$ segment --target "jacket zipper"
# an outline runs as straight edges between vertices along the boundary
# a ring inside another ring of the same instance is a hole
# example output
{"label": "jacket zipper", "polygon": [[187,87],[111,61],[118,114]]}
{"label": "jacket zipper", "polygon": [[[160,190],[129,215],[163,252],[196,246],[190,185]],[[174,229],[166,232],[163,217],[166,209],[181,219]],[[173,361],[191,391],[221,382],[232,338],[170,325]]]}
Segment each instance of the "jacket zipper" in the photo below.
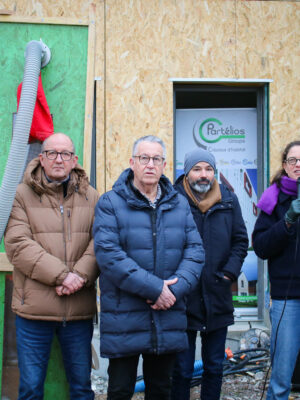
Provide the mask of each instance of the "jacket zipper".
{"label": "jacket zipper", "polygon": [[71,241],[71,210],[69,209],[67,210],[68,224],[68,241]]}
{"label": "jacket zipper", "polygon": [[157,341],[157,333],[155,324],[154,319],[153,311],[151,311],[152,315],[151,323],[152,331],[152,340],[154,349],[154,353],[157,354],[158,354]]}
{"label": "jacket zipper", "polygon": [[[62,232],[63,236],[64,252],[64,261],[67,266],[66,246],[65,230],[64,227],[64,209],[63,205],[60,205],[60,209],[62,220]],[[66,325],[66,300],[64,303],[65,312],[65,316],[63,318],[63,327],[67,326]]]}
{"label": "jacket zipper", "polygon": [[157,213],[155,209],[153,209],[151,215],[152,233],[153,245],[154,263],[154,273],[156,273],[156,251],[157,253],[156,243],[157,237],[156,239],[157,232],[156,225]]}
{"label": "jacket zipper", "polygon": [[66,264],[66,240],[65,236],[64,221],[64,209],[63,205],[60,205],[60,209],[62,218],[62,230],[63,236],[64,252],[64,260]]}
{"label": "jacket zipper", "polygon": [[[153,245],[154,265],[154,275],[156,272],[156,257],[157,247],[156,243],[157,239],[157,231],[156,227],[157,213],[156,209],[153,209],[151,215],[152,235],[153,241]],[[152,333],[152,340],[154,351],[155,354],[159,354],[158,353],[157,333],[154,318],[154,313],[151,309],[152,317],[151,321]]]}

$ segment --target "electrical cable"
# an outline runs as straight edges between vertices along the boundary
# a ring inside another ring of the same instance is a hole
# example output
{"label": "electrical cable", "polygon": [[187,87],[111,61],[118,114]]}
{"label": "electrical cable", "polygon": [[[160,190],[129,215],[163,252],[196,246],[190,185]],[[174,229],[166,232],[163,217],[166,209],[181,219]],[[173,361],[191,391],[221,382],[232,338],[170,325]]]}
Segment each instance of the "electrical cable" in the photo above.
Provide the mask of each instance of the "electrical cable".
{"label": "electrical cable", "polygon": [[[274,357],[276,350],[277,341],[279,329],[284,313],[286,307],[286,303],[288,298],[289,291],[293,280],[296,267],[297,257],[298,253],[299,239],[299,218],[298,216],[297,222],[296,239],[295,254],[294,263],[294,267],[291,271],[291,272],[287,289],[286,294],[284,299],[284,303],[280,318],[279,319],[275,334],[274,347],[274,348],[271,355],[271,361],[265,377],[264,382],[262,394],[259,400],[263,400],[264,392],[265,394],[266,385],[269,373],[272,366]],[[299,188],[300,184],[299,177],[298,179],[298,194],[299,192]],[[299,193],[298,196],[299,198]]]}
{"label": "electrical cable", "polygon": [[[235,352],[232,358],[225,360],[223,366],[223,377],[231,374],[238,374],[258,371],[263,369],[267,367],[269,360],[269,349],[265,348],[257,348],[253,349],[248,349]],[[202,376],[202,372],[201,374],[193,376],[190,386],[192,387],[197,386],[201,384]]]}
{"label": "electrical cable", "polygon": [[[232,374],[252,372],[258,371],[263,369],[267,367],[269,360],[269,348],[252,348],[235,352],[232,357],[224,360],[223,367],[223,376],[226,376]],[[194,364],[194,371],[193,376],[190,383],[190,387],[199,386],[201,383],[203,371],[202,364],[202,360],[197,360]],[[136,377],[135,393],[139,392],[143,392],[145,389],[145,384],[143,378],[143,374]]]}

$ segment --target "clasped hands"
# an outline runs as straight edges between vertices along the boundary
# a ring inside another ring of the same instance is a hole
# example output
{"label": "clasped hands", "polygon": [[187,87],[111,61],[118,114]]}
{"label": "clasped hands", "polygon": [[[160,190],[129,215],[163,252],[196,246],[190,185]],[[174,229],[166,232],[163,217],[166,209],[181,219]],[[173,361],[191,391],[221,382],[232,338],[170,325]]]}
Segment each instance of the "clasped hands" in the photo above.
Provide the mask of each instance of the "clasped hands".
{"label": "clasped hands", "polygon": [[155,310],[166,310],[173,306],[176,302],[176,298],[173,294],[169,288],[169,286],[175,284],[178,280],[178,278],[168,280],[164,280],[163,288],[161,293],[154,304],[151,300],[147,300],[147,304],[151,304],[151,308]]}
{"label": "clasped hands", "polygon": [[73,294],[74,293],[82,288],[85,282],[84,279],[75,273],[71,272],[69,272],[64,280],[60,286],[56,286],[56,292],[58,296],[67,295]]}

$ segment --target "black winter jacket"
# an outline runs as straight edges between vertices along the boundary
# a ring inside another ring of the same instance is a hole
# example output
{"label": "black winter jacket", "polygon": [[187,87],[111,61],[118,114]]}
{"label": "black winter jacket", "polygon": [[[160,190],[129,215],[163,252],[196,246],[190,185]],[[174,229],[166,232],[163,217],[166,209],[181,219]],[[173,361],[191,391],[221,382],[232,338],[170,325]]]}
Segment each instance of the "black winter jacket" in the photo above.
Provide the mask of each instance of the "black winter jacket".
{"label": "black winter jacket", "polygon": [[284,216],[291,203],[295,198],[280,191],[277,204],[271,215],[266,214],[264,211],[261,211],[255,225],[252,237],[254,251],[258,257],[268,260],[268,269],[271,288],[270,292],[273,299],[283,299],[287,296],[289,298],[300,298],[300,255],[299,242],[297,254],[296,253],[297,230],[300,237],[300,221],[293,225],[288,229],[284,221]]}
{"label": "black winter jacket", "polygon": [[[129,183],[133,176],[132,170],[127,169],[121,175],[111,190],[100,198],[95,211],[94,234],[95,252],[100,271],[101,312],[100,317],[100,347],[102,356],[110,358],[121,357],[144,353],[160,354],[178,352],[187,348],[187,338],[186,297],[198,282],[204,262],[204,252],[201,239],[194,222],[187,201],[174,190],[169,180],[163,175],[160,180],[162,195],[155,210],[150,206],[148,201],[133,191]],[[178,282],[170,287],[176,298],[174,306],[165,311],[152,309],[146,300],[155,302],[161,293],[164,281],[178,276]]]}
{"label": "black winter jacket", "polygon": [[239,203],[236,195],[228,190],[225,186],[220,185],[222,198],[221,202],[214,204],[207,212],[203,214],[186,193],[183,186],[183,174],[177,180],[174,187],[188,199],[195,222],[202,238],[205,251],[205,264],[198,287],[189,295],[187,308],[188,320],[188,329],[206,331],[212,331],[229,325],[234,324],[231,285],[231,281],[224,278],[224,273],[236,280],[239,275],[244,259],[247,254],[248,242],[248,238],[246,228],[243,220]]}

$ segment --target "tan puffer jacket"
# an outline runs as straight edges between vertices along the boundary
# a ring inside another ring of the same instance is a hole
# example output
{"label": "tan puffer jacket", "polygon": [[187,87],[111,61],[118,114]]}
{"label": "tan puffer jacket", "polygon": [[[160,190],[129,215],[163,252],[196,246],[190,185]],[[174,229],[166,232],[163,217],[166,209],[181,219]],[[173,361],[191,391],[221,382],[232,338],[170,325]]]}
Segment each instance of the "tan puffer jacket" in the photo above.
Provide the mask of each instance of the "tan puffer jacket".
{"label": "tan puffer jacket", "polygon": [[[92,229],[94,214],[94,208],[98,199],[98,193],[89,185],[87,176],[82,168],[78,165],[71,171],[67,194],[64,198],[62,185],[48,182],[42,170],[38,157],[30,162],[26,170],[23,181],[18,187],[13,207],[5,234],[5,246],[8,258],[14,267],[13,278],[14,284],[12,304],[13,311],[22,317],[30,319],[67,321],[93,318],[96,311],[96,298],[95,281],[99,275],[93,248]],[[75,272],[87,280],[83,288],[71,295],[58,296],[54,288],[61,284],[69,271]]]}

